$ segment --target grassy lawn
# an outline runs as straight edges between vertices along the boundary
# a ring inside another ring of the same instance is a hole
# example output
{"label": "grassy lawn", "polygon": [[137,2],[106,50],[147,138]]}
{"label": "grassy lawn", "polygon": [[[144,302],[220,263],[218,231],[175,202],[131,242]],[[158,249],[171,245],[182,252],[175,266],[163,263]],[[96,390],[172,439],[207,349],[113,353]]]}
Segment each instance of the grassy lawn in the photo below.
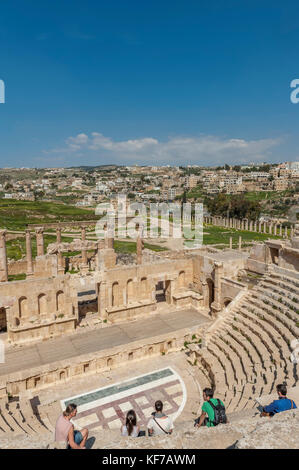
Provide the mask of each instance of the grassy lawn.
{"label": "grassy lawn", "polygon": [[[117,253],[136,253],[136,242],[126,242],[122,241],[114,240],[114,248]],[[144,243],[144,248],[150,249],[150,250],[158,252],[159,251],[164,251],[167,249],[166,248],[155,245],[154,244]]]}
{"label": "grassy lawn", "polygon": [[10,275],[8,277],[8,281],[12,281],[25,280],[26,278],[26,274],[24,273],[20,273],[22,274]]}
{"label": "grassy lawn", "polygon": [[[25,237],[20,236],[20,237],[6,242],[7,252],[7,257],[11,259],[17,260],[21,258],[26,255],[26,244]],[[53,236],[49,235],[45,235],[44,238],[45,253],[46,252],[48,244],[56,242],[56,237],[54,234]],[[37,254],[36,243],[36,239],[33,235],[31,238],[32,254],[34,258]],[[69,242],[73,239],[69,237],[62,237],[62,242]]]}
{"label": "grassy lawn", "polygon": [[34,201],[23,201],[0,199],[0,227],[12,230],[23,230],[26,228],[26,224],[40,224],[60,222],[68,222],[88,220],[95,220],[99,217],[96,217],[94,211],[75,207],[76,206],[61,204],[52,202]]}
{"label": "grassy lawn", "polygon": [[204,232],[203,239],[203,244],[218,244],[229,245],[229,240],[231,236],[233,244],[238,245],[239,236],[243,237],[242,238],[242,243],[250,242],[255,241],[263,241],[269,238],[278,239],[282,237],[266,234],[247,231],[241,230],[236,230],[232,228],[216,227],[216,226],[204,224]]}

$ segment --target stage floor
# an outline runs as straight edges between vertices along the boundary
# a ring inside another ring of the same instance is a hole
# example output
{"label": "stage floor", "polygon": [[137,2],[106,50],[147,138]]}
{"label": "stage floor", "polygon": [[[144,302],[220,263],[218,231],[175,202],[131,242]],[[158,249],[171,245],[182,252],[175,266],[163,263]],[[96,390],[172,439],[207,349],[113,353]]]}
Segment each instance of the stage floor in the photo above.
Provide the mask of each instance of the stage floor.
{"label": "stage floor", "polygon": [[120,428],[122,423],[124,423],[127,411],[134,409],[137,415],[138,424],[144,428],[149,420],[154,409],[154,404],[157,399],[161,400],[164,405],[163,411],[175,421],[182,411],[186,402],[187,394],[185,385],[181,377],[172,367],[169,366],[163,369],[157,370],[117,383],[78,395],[66,398],[60,401],[63,411],[68,404],[73,403],[77,404],[77,416],[72,420],[76,429],[86,427],[91,430]]}

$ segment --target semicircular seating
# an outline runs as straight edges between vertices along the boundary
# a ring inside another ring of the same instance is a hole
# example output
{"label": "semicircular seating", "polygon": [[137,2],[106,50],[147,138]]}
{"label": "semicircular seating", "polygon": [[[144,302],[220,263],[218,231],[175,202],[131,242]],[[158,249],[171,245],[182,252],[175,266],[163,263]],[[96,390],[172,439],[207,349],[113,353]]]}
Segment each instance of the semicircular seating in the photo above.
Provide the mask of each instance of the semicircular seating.
{"label": "semicircular seating", "polygon": [[201,377],[205,377],[205,387],[208,381],[210,387],[215,388],[215,394],[224,401],[229,412],[237,411],[254,406],[254,399],[263,394],[273,393],[277,384],[285,381],[288,386],[295,386],[298,382],[298,374],[297,365],[291,361],[291,342],[299,337],[299,280],[288,273],[272,272],[263,276],[259,283],[230,308],[227,308],[227,313],[217,327],[207,332],[204,344],[196,350],[197,364],[200,384]]}

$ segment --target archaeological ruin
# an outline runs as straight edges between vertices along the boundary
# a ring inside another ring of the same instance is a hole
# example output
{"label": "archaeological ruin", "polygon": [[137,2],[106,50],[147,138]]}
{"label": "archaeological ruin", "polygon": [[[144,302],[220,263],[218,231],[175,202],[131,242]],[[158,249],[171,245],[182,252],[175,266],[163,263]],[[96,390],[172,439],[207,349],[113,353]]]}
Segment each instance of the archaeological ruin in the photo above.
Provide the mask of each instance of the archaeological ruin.
{"label": "archaeological ruin", "polygon": [[[68,242],[61,241],[64,230],[71,230],[71,224],[49,224],[45,226],[28,226],[26,230],[26,259],[8,264],[6,249],[6,230],[0,232],[0,334],[5,350],[5,360],[0,365],[0,432],[7,448],[19,446],[13,438],[22,434],[23,447],[53,447],[53,431],[58,414],[70,397],[76,397],[79,403],[78,426],[86,426],[97,436],[99,448],[106,431],[113,432],[119,428],[119,413],[124,413],[126,408],[120,407],[131,399],[114,390],[117,413],[111,411],[102,390],[119,382],[136,389],[134,401],[141,422],[152,404],[148,403],[150,390],[153,397],[161,395],[166,400],[181,432],[185,432],[187,423],[192,421],[202,402],[202,389],[207,386],[215,389],[215,395],[223,400],[231,416],[253,418],[257,405],[256,399],[275,393],[275,386],[284,380],[299,403],[297,361],[290,358],[298,342],[299,324],[299,224],[293,228],[290,237],[283,236],[281,225],[268,228],[269,240],[255,243],[250,247],[226,248],[221,250],[211,246],[155,252],[145,249],[140,230],[136,235],[137,254],[121,261],[114,249],[114,239],[107,234],[103,240],[93,240],[88,237],[89,222],[76,222],[81,228],[81,237]],[[56,231],[56,242],[49,244],[45,251],[44,234],[48,230]],[[247,221],[238,221],[239,226],[247,230],[267,230]],[[25,271],[25,280],[8,281],[9,274]],[[223,220],[218,223],[228,227],[237,227],[235,220]],[[89,409],[82,397],[89,393],[94,394]],[[36,240],[37,257],[32,254],[32,238]],[[141,390],[139,377],[147,384],[146,392]],[[101,401],[101,410],[96,411],[96,400]],[[282,239],[270,239],[280,231]],[[224,447],[232,444],[225,441]]]}

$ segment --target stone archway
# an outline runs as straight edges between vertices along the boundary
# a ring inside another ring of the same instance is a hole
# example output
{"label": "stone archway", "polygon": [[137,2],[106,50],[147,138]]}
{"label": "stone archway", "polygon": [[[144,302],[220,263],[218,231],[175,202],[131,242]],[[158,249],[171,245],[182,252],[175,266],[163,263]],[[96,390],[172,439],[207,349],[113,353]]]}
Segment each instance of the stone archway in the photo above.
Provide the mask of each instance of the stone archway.
{"label": "stone archway", "polygon": [[181,288],[185,287],[185,271],[181,271],[179,272],[178,281],[178,287]]}
{"label": "stone archway", "polygon": [[133,301],[134,295],[134,290],[133,281],[134,280],[130,279],[127,281],[126,292],[126,301],[127,305],[131,303]]}
{"label": "stone archway", "polygon": [[47,305],[46,294],[42,293],[38,296],[38,314],[40,315],[47,314]]}
{"label": "stone archway", "polygon": [[20,298],[18,304],[19,302],[19,318],[22,318],[27,316],[29,312],[28,311],[28,303],[27,298],[23,296],[23,297]]}
{"label": "stone archway", "polygon": [[120,306],[119,305],[119,286],[118,282],[114,282],[112,285],[112,299],[111,303],[112,307]]}
{"label": "stone archway", "polygon": [[65,299],[64,298],[64,292],[62,291],[58,291],[56,295],[56,309],[58,312],[63,311],[65,305],[64,304]]}
{"label": "stone archway", "polygon": [[223,306],[226,307],[231,303],[232,299],[233,298],[225,297],[223,302]]}

